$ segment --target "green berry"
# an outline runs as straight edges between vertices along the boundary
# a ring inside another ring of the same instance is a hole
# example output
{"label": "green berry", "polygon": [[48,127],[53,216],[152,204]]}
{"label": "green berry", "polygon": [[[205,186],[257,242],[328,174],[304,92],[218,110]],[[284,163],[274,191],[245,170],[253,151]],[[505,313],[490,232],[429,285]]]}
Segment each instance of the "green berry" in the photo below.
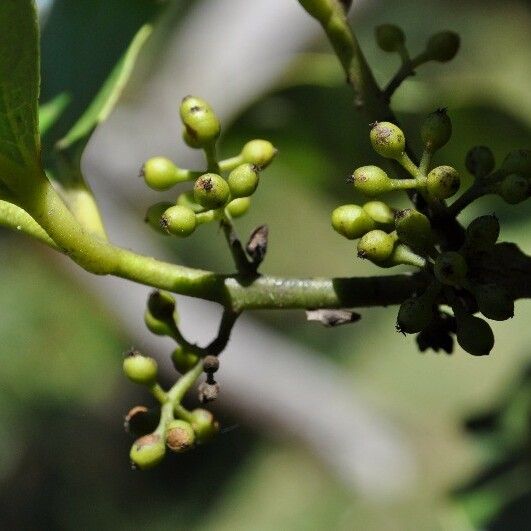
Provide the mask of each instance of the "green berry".
{"label": "green berry", "polygon": [[518,173],[523,175],[528,178],[531,177],[531,150],[527,149],[518,149],[510,152],[503,161],[501,168],[505,173]]}
{"label": "green berry", "polygon": [[481,318],[470,315],[457,316],[457,330],[456,335],[459,345],[469,354],[477,356],[488,355],[494,346],[494,336],[491,328],[487,322]]}
{"label": "green berry", "polygon": [[136,351],[131,351],[125,358],[123,362],[123,370],[125,374],[132,382],[145,385],[152,385],[156,380],[158,369],[157,363],[153,358],[145,356]]}
{"label": "green berry", "polygon": [[363,166],[355,170],[352,176],[352,181],[355,189],[368,196],[374,196],[393,190],[393,185],[392,181],[384,170],[376,166]]}
{"label": "green berry", "polygon": [[389,122],[376,122],[372,127],[370,134],[370,139],[373,149],[380,155],[386,158],[397,159],[403,155],[405,148],[405,137],[403,131],[397,126]]}
{"label": "green berry", "polygon": [[412,334],[420,332],[426,328],[433,319],[433,297],[430,297],[422,295],[418,297],[412,297],[404,301],[400,306],[397,319],[397,328],[400,332]]}
{"label": "green berry", "polygon": [[385,203],[381,201],[369,201],[362,206],[363,210],[377,223],[383,225],[390,225],[394,223],[395,211],[391,208]]}
{"label": "green berry", "polygon": [[466,230],[466,246],[473,250],[488,250],[494,246],[499,236],[500,230],[499,222],[496,216],[494,214],[481,216],[473,220],[468,226]]}
{"label": "green berry", "polygon": [[176,204],[179,206],[184,206],[189,208],[195,213],[200,213],[205,209],[201,205],[195,202],[193,189],[188,191],[180,194],[177,200]]}
{"label": "green berry", "polygon": [[229,186],[225,180],[219,175],[212,173],[207,173],[197,179],[194,186],[194,200],[208,210],[220,208],[225,205],[230,196],[230,191]]}
{"label": "green berry", "polygon": [[486,318],[501,321],[514,317],[514,302],[507,291],[502,287],[496,284],[483,284],[475,286],[473,291],[480,311]]}
{"label": "green berry", "polygon": [[239,166],[232,171],[230,173],[227,180],[232,197],[235,198],[247,197],[253,194],[258,186],[259,178],[257,168],[251,164],[247,163]]}
{"label": "green berry", "polygon": [[358,255],[361,258],[365,258],[375,263],[384,262],[391,257],[394,248],[395,240],[394,238],[385,232],[377,229],[369,232],[362,236],[357,245]]}
{"label": "green berry", "polygon": [[210,411],[199,408],[191,411],[192,417],[191,424],[196,436],[197,441],[200,443],[206,442],[214,437],[219,432],[219,425]]}
{"label": "green berry", "polygon": [[447,199],[456,193],[460,186],[460,177],[458,172],[452,166],[439,166],[430,171],[427,177],[427,190],[429,194],[438,199]]}
{"label": "green berry", "polygon": [[487,146],[476,146],[469,150],[466,156],[465,164],[468,171],[473,175],[480,178],[485,176],[492,172],[495,166],[495,160],[492,151]]}
{"label": "green berry", "polygon": [[443,31],[431,36],[427,44],[426,50],[431,59],[440,62],[447,62],[454,58],[458,51],[460,46],[460,38],[457,33],[449,31]]}
{"label": "green berry", "polygon": [[392,24],[385,24],[375,27],[375,36],[377,44],[383,51],[390,52],[395,52],[401,49],[405,43],[405,35],[401,28]]}
{"label": "green berry", "polygon": [[184,140],[190,147],[197,148],[202,148],[206,146],[211,145],[216,141],[220,133],[220,124],[218,119],[211,107],[206,101],[200,98],[192,96],[187,96],[182,101],[180,108],[180,115],[185,128],[183,135]]}
{"label": "green berry", "polygon": [[507,203],[513,205],[522,202],[528,198],[530,194],[529,181],[523,175],[514,173],[506,176],[497,186],[497,192]]}
{"label": "green berry", "polygon": [[161,225],[161,218],[164,212],[173,205],[173,203],[167,202],[159,202],[149,207],[146,213],[144,220],[150,227],[164,235],[168,235],[168,232],[163,229]]}
{"label": "green berry", "polygon": [[153,433],[139,438],[132,445],[129,455],[132,463],[139,469],[144,470],[152,468],[161,462],[165,454],[166,450],[164,442],[161,436],[155,433]]}
{"label": "green berry", "polygon": [[449,251],[440,254],[435,261],[434,268],[434,273],[437,279],[444,284],[456,286],[460,284],[466,277],[468,270],[467,264],[464,258],[459,252]]}
{"label": "green berry", "polygon": [[277,149],[268,141],[259,139],[255,139],[246,143],[244,146],[240,155],[243,161],[256,166],[261,169],[266,168],[273,160],[277,153]]}
{"label": "green berry", "polygon": [[247,213],[251,205],[251,201],[249,197],[243,197],[234,199],[228,203],[226,207],[226,211],[230,217],[235,218],[241,217]]}
{"label": "green berry", "polygon": [[161,218],[161,225],[165,231],[171,234],[182,237],[187,237],[195,231],[197,225],[196,216],[192,209],[184,206],[176,205],[167,209],[163,214]]}
{"label": "green berry", "polygon": [[174,163],[166,157],[152,157],[144,163],[141,173],[147,185],[152,189],[162,191],[170,188],[179,182],[178,169]]}
{"label": "green berry", "polygon": [[368,232],[376,228],[376,224],[372,218],[360,207],[356,205],[342,205],[334,210],[331,217],[333,229],[340,234],[350,240],[359,238]]}
{"label": "green berry", "polygon": [[199,360],[198,356],[195,354],[186,350],[182,346],[177,346],[171,355],[171,358],[175,368],[179,373],[184,374],[186,373],[196,366]]}
{"label": "green berry", "polygon": [[446,145],[450,138],[452,133],[452,123],[447,113],[447,109],[438,109],[438,110],[428,115],[421,128],[421,137],[426,150],[433,153],[445,145]]}
{"label": "green berry", "polygon": [[409,208],[396,212],[395,224],[397,235],[399,240],[413,248],[426,250],[433,245],[433,235],[429,219],[423,214],[414,209]]}
{"label": "green berry", "polygon": [[182,453],[192,448],[195,441],[195,434],[191,424],[183,420],[173,420],[167,424],[165,436],[167,448],[176,453]]}

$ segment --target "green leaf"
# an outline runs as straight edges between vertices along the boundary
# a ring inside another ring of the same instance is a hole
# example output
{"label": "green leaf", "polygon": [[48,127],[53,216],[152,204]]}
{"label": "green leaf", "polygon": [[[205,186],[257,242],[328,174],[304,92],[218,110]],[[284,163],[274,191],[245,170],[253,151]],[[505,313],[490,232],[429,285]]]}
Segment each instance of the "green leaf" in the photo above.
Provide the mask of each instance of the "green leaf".
{"label": "green leaf", "polygon": [[36,10],[33,0],[1,0],[0,6],[0,162],[24,168],[36,168],[39,164],[40,144],[38,130],[39,61],[38,31]]}
{"label": "green leaf", "polygon": [[41,137],[45,135],[58,120],[71,101],[70,96],[66,93],[61,93],[47,103],[41,105],[39,109],[39,128]]}

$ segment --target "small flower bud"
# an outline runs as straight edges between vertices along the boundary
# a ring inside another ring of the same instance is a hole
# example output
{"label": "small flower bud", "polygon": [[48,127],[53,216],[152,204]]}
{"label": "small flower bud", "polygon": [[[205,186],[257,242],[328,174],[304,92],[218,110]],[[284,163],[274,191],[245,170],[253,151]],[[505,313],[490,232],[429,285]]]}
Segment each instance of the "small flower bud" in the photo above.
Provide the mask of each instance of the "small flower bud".
{"label": "small flower bud", "polygon": [[359,238],[371,230],[376,229],[376,224],[372,218],[360,207],[357,205],[342,205],[334,210],[331,217],[333,229],[346,238],[351,240]]}
{"label": "small flower bud", "polygon": [[239,166],[232,171],[230,173],[227,180],[230,190],[230,192],[233,198],[238,198],[247,197],[253,194],[258,186],[259,180],[258,173],[254,165],[247,163]]}
{"label": "small flower bud", "polygon": [[495,215],[484,215],[475,219],[467,226],[465,237],[466,243],[466,247],[472,250],[488,250],[494,246],[499,236],[500,228],[499,221]]}
{"label": "small flower bud", "polygon": [[373,262],[377,263],[386,261],[392,255],[394,247],[395,241],[393,237],[381,230],[372,230],[364,235],[358,242],[357,248],[359,257],[368,259]]}
{"label": "small flower bud", "polygon": [[450,31],[444,31],[432,35],[428,41],[426,49],[431,59],[440,62],[447,62],[454,58],[458,51],[460,46],[460,38],[457,33]]}
{"label": "small flower bud", "polygon": [[392,181],[384,170],[376,166],[363,166],[355,170],[352,176],[352,181],[355,189],[368,196],[373,196],[388,192],[393,189],[393,185]]}
{"label": "small flower bud", "polygon": [[165,436],[167,448],[176,453],[181,453],[187,451],[193,447],[195,440],[195,434],[191,424],[183,420],[174,420],[167,424]]}
{"label": "small flower bud", "polygon": [[219,424],[214,418],[211,412],[204,409],[199,408],[192,411],[192,419],[191,424],[196,436],[197,441],[200,443],[206,442],[215,436],[219,430]]}
{"label": "small flower bud", "polygon": [[183,206],[176,205],[167,209],[163,214],[161,218],[161,225],[165,231],[171,234],[182,237],[187,237],[195,231],[197,224],[195,213],[190,208]]}
{"label": "small flower bud", "polygon": [[199,360],[198,356],[195,354],[186,350],[181,346],[177,346],[171,355],[171,358],[175,368],[179,373],[184,374],[189,371],[196,366]]}
{"label": "small flower bud", "polygon": [[246,197],[242,197],[240,198],[234,199],[227,204],[226,210],[229,216],[233,218],[238,218],[246,214],[250,208],[251,204],[250,198]]}
{"label": "small flower bud", "polygon": [[149,207],[146,213],[144,220],[149,226],[161,234],[168,235],[168,232],[163,229],[161,225],[161,218],[164,212],[173,205],[173,203],[167,202],[159,202]]}
{"label": "small flower bud", "polygon": [[466,277],[468,270],[467,264],[464,258],[459,252],[449,251],[440,254],[435,261],[434,268],[435,277],[443,284],[455,286],[460,284]]}
{"label": "small flower bud", "polygon": [[475,146],[467,152],[465,163],[466,167],[469,172],[476,177],[480,178],[489,174],[495,168],[495,160],[492,151],[487,146]]}
{"label": "small flower bud", "polygon": [[277,150],[269,141],[258,139],[249,141],[245,144],[240,154],[244,162],[254,165],[261,169],[266,168],[272,161],[277,154]]}
{"label": "small flower bud", "polygon": [[212,401],[216,400],[219,394],[220,387],[218,383],[203,382],[203,383],[199,385],[198,390],[198,394],[200,402],[204,404]]}
{"label": "small flower bud", "polygon": [[370,138],[373,149],[380,155],[386,158],[397,159],[403,155],[405,148],[405,137],[403,131],[397,126],[389,122],[376,122],[372,127],[370,134]]}
{"label": "small flower bud", "polygon": [[141,173],[147,185],[154,190],[162,191],[170,188],[179,182],[179,178],[176,165],[172,161],[167,158],[158,156],[151,158],[144,163]]}
{"label": "small flower bud", "polygon": [[487,322],[481,318],[470,315],[457,316],[457,330],[456,335],[459,345],[467,352],[472,355],[477,356],[488,355],[494,346],[494,336],[491,328]]}
{"label": "small flower bud", "polygon": [[208,355],[204,358],[203,362],[203,366],[204,372],[212,374],[218,371],[219,367],[219,360],[217,356],[212,355]]}
{"label": "small flower bud", "polygon": [[426,150],[432,153],[436,151],[447,144],[452,134],[452,123],[447,113],[447,109],[438,109],[438,110],[428,115],[421,127],[421,137]]}
{"label": "small flower bud", "polygon": [[368,214],[370,218],[378,224],[383,225],[390,225],[394,223],[395,215],[395,211],[391,208],[385,203],[381,201],[369,201],[362,206],[363,210]]}
{"label": "small flower bud", "polygon": [[427,177],[427,189],[429,194],[438,199],[447,199],[456,193],[460,186],[460,177],[458,172],[452,166],[439,166],[430,171]]}
{"label": "small flower bud", "polygon": [[523,175],[513,173],[506,176],[496,187],[498,194],[503,198],[506,203],[513,205],[525,201],[530,195],[529,181]]}
{"label": "small flower bud", "polygon": [[145,356],[136,351],[132,350],[125,358],[123,362],[123,370],[126,376],[132,381],[139,384],[152,385],[156,380],[158,369],[157,363],[153,358]]}
{"label": "small flower bud", "polygon": [[531,178],[531,150],[527,149],[512,150],[506,157],[502,163],[501,168],[506,174],[515,173],[521,174],[528,178]]}
{"label": "small flower bud", "polygon": [[142,470],[152,468],[161,462],[165,454],[165,445],[160,435],[153,433],[139,438],[133,444],[130,451],[130,458],[134,466]]}
{"label": "small flower bud", "polygon": [[473,291],[480,311],[486,318],[501,321],[514,317],[514,302],[507,291],[502,287],[496,284],[483,284],[475,286]]}
{"label": "small flower bud", "polygon": [[405,35],[401,28],[392,24],[384,24],[376,27],[375,30],[375,38],[378,45],[384,52],[396,52],[404,46],[405,42]]}
{"label": "small flower bud", "polygon": [[433,245],[433,235],[429,219],[423,214],[414,209],[409,208],[396,212],[395,223],[396,230],[399,240],[413,248],[425,250],[429,248]]}
{"label": "small flower bud", "polygon": [[183,134],[183,138],[190,147],[197,148],[201,148],[214,143],[220,135],[220,124],[218,119],[211,107],[206,101],[200,98],[192,96],[187,96],[182,101],[180,108],[180,113],[181,119],[185,127],[185,131]]}
{"label": "small flower bud", "polygon": [[225,205],[230,196],[230,191],[229,186],[225,180],[219,175],[212,173],[207,173],[197,179],[194,186],[194,195],[195,201],[207,209],[216,209]]}

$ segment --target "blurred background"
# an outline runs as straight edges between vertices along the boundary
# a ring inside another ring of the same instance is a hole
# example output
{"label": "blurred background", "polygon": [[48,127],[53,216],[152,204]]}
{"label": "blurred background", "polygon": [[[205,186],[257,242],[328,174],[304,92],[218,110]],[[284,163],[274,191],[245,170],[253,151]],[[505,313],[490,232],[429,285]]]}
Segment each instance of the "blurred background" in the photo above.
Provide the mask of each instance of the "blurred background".
{"label": "blurred background", "polygon": [[[306,320],[303,312],[252,312],[239,321],[218,373],[222,391],[213,408],[224,429],[213,443],[184,455],[170,456],[157,469],[143,473],[130,470],[127,456],[132,440],[122,429],[123,415],[135,404],[151,404],[149,397],[122,378],[121,354],[132,345],[160,359],[168,384],[173,376],[167,359],[172,344],[145,331],[142,316],[148,289],[121,280],[92,277],[26,237],[0,231],[0,308],[0,521],[4,529],[290,530],[414,530],[527,529],[531,528],[531,407],[529,301],[517,301],[515,319],[493,325],[497,341],[490,358],[474,358],[457,348],[452,355],[418,351],[414,339],[395,333],[396,309],[362,309],[362,322],[330,331]],[[162,196],[147,189],[136,175],[144,160],[157,154],[171,157],[181,166],[195,166],[201,159],[181,143],[177,104],[189,92],[207,98],[224,121],[221,156],[232,156],[249,138],[269,138],[280,150],[275,162],[265,173],[249,214],[237,223],[242,236],[266,221],[270,229],[270,246],[262,272],[286,276],[383,274],[380,270],[355,258],[353,245],[329,229],[329,214],[338,204],[358,200],[343,182],[355,167],[377,161],[368,142],[368,126],[353,109],[353,98],[317,24],[292,0],[175,0],[162,6],[151,0],[58,0],[41,2],[43,104],[66,89],[74,102],[45,141],[52,146],[67,122],[88,103],[144,19],[156,15],[158,20],[117,109],[91,140],[83,160],[86,175],[100,203],[112,242],[192,266],[228,272],[233,267],[222,236],[214,225],[202,227],[192,238],[177,241],[155,234],[142,223],[144,211]],[[479,144],[491,146],[499,162],[510,149],[531,147],[531,10],[526,0],[353,1],[352,21],[379,82],[386,83],[398,66],[396,57],[380,52],[373,39],[373,26],[390,21],[404,27],[412,54],[420,50],[431,33],[448,28],[460,32],[463,48],[452,63],[427,65],[401,87],[392,103],[413,146],[419,147],[418,129],[426,113],[447,106],[454,125],[454,137],[435,159],[463,170],[466,149]],[[465,224],[479,214],[495,212],[502,224],[501,240],[515,241],[531,254],[531,202],[510,207],[493,197],[481,199],[461,215]],[[207,343],[217,327],[219,308],[190,299],[178,298],[185,332],[196,341]],[[395,207],[405,203],[398,195],[388,199]]]}

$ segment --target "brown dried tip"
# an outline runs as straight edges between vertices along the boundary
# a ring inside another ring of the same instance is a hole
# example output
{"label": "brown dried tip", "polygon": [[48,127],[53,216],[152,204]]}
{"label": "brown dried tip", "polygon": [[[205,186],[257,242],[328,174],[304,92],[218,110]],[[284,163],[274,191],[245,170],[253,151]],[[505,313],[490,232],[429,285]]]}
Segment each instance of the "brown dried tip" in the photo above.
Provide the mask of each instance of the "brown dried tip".
{"label": "brown dried tip", "polygon": [[203,362],[203,366],[204,372],[212,374],[216,372],[219,368],[219,360],[217,356],[212,355],[208,355],[204,358]]}
{"label": "brown dried tip", "polygon": [[220,388],[218,383],[212,383],[204,382],[199,386],[198,390],[198,394],[200,402],[204,404],[215,400],[218,396]]}
{"label": "brown dried tip", "polygon": [[134,406],[126,415],[124,421],[124,428],[126,432],[135,435],[142,435],[150,433],[156,428],[158,420],[158,416],[154,411],[150,411],[146,406]]}
{"label": "brown dried tip", "polygon": [[246,250],[255,265],[259,265],[263,260],[267,252],[268,238],[268,225],[262,225],[253,230],[246,245]]}
{"label": "brown dried tip", "polygon": [[361,315],[353,311],[342,309],[321,309],[317,310],[310,310],[306,311],[307,321],[316,321],[321,323],[327,327],[334,327],[359,321],[361,319]]}

